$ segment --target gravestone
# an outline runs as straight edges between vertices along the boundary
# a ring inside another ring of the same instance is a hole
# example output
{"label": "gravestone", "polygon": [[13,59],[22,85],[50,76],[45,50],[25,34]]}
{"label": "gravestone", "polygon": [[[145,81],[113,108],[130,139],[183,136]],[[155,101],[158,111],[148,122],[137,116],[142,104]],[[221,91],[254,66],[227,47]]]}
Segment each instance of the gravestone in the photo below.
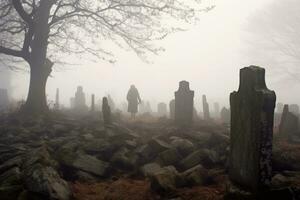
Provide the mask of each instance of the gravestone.
{"label": "gravestone", "polygon": [[283,112],[284,104],[279,102],[278,104],[277,102],[276,109],[277,114],[278,113],[282,113]]}
{"label": "gravestone", "polygon": [[158,116],[162,117],[167,116],[167,104],[163,103],[159,103],[157,107],[158,115]]}
{"label": "gravestone", "polygon": [[204,95],[202,96],[203,110],[203,114],[204,120],[210,120],[210,119],[209,104],[207,102],[206,95]]}
{"label": "gravestone", "polygon": [[284,105],[283,112],[281,116],[280,124],[279,125],[279,136],[282,138],[289,139],[298,133],[299,127],[299,118],[293,113],[289,111],[289,107],[288,105]]}
{"label": "gravestone", "polygon": [[2,111],[8,108],[9,104],[9,101],[7,89],[1,89],[0,87],[0,111]]}
{"label": "gravestone", "polygon": [[108,102],[108,98],[107,97],[103,97],[102,104],[102,108],[103,120],[105,125],[108,125],[112,123],[111,116],[111,110]]}
{"label": "gravestone", "polygon": [[95,112],[95,96],[93,93],[91,96],[91,112]]}
{"label": "gravestone", "polygon": [[175,117],[175,99],[172,99],[169,104],[170,115],[170,119],[173,119],[174,121]]}
{"label": "gravestone", "polygon": [[254,193],[256,193],[268,187],[270,183],[272,175],[272,167],[271,163],[272,151],[273,126],[274,112],[276,97],[275,92],[267,89],[265,82],[265,69],[255,66],[251,66],[240,69],[240,82],[239,91],[231,93],[230,97],[231,115],[231,134],[229,164],[229,177],[232,183],[242,187]]}
{"label": "gravestone", "polygon": [[220,106],[218,102],[215,102],[214,105],[214,114],[216,119],[218,119],[220,116]]}
{"label": "gravestone", "polygon": [[299,116],[299,106],[296,104],[291,104],[289,107],[289,111],[294,114],[294,115]]}
{"label": "gravestone", "polygon": [[231,115],[230,110],[225,107],[223,107],[220,114],[222,122],[222,123],[227,124],[231,123],[230,122],[230,119]]}
{"label": "gravestone", "polygon": [[194,91],[190,90],[189,86],[189,82],[185,81],[181,81],[179,84],[179,88],[178,91],[175,92],[175,122],[180,126],[182,126],[191,125],[193,121],[193,117],[194,99]]}
{"label": "gravestone", "polygon": [[83,91],[83,87],[78,85],[77,90],[75,94],[74,104],[74,108],[78,111],[86,111],[87,109],[86,103],[85,94]]}
{"label": "gravestone", "polygon": [[54,108],[55,110],[59,110],[60,106],[60,104],[59,100],[60,100],[59,94],[59,90],[57,87],[56,91],[56,95]]}

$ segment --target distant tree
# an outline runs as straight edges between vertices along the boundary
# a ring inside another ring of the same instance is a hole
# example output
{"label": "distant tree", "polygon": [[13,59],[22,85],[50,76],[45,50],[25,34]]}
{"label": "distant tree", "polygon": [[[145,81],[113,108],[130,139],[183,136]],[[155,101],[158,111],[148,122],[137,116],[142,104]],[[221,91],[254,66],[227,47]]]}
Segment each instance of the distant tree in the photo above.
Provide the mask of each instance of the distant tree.
{"label": "distant tree", "polygon": [[[110,40],[121,47],[125,48],[129,48],[142,58],[149,52],[155,54],[161,49],[155,47],[151,41],[162,39],[167,35],[179,29],[171,25],[175,21],[179,20],[185,23],[191,22],[197,18],[196,12],[201,11],[209,11],[212,7],[201,10],[193,9],[201,2],[197,0],[190,0],[190,5],[184,0],[1,0],[0,9],[0,55],[3,62],[14,62],[27,61],[30,71],[30,85],[27,100],[24,106],[23,111],[30,113],[40,113],[48,110],[45,92],[46,83],[54,64],[63,53],[76,54],[89,53],[98,58],[106,60],[110,62],[114,62],[114,58],[113,53],[102,48],[97,42]],[[164,23],[164,20],[170,22],[170,24]]]}
{"label": "distant tree", "polygon": [[249,52],[256,60],[261,59],[265,63],[269,65],[272,64],[279,66],[278,69],[282,72],[286,73],[298,80],[300,80],[298,75],[294,73],[299,71],[297,68],[300,63],[300,0],[286,0],[284,1],[273,1],[260,10],[254,13],[249,19],[248,27],[247,29],[252,37],[253,41],[250,42],[252,50]]}

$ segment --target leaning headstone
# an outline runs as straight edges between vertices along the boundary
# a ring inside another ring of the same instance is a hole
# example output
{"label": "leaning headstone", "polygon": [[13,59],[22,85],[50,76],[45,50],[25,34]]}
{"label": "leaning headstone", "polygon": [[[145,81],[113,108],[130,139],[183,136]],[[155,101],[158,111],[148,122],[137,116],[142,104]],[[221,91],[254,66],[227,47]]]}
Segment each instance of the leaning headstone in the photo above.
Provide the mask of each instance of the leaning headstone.
{"label": "leaning headstone", "polygon": [[179,88],[178,91],[175,92],[175,120],[176,124],[181,125],[179,126],[184,126],[192,124],[193,120],[194,97],[194,91],[190,90],[189,86],[189,82],[185,81],[181,81],[179,84]]}
{"label": "leaning headstone", "polygon": [[270,183],[272,175],[272,167],[271,163],[272,151],[273,126],[274,112],[276,97],[275,92],[267,89],[265,82],[265,69],[255,66],[251,66],[240,69],[240,86],[238,91],[231,93],[230,97],[231,115],[231,135],[229,163],[229,177],[232,183],[254,193],[255,194],[268,187]]}
{"label": "leaning headstone", "polygon": [[163,116],[167,116],[167,104],[163,103],[159,103],[157,108],[158,114],[158,116],[163,117]]}
{"label": "leaning headstone", "polygon": [[298,133],[299,125],[299,118],[293,113],[289,111],[289,107],[288,105],[284,105],[283,112],[281,116],[281,119],[279,127],[279,136],[282,138],[289,139],[291,138]]}
{"label": "leaning headstone", "polygon": [[204,95],[202,96],[203,110],[203,114],[204,120],[210,120],[210,119],[209,104],[207,102],[206,95]]}
{"label": "leaning headstone", "polygon": [[230,110],[225,107],[223,107],[220,114],[221,115],[221,119],[222,123],[227,124],[231,123],[230,122],[230,119],[231,115]]}
{"label": "leaning headstone", "polygon": [[173,119],[174,121],[175,117],[175,99],[174,99],[170,101],[169,105],[170,115],[170,119]]}
{"label": "leaning headstone", "polygon": [[105,125],[108,125],[112,123],[111,116],[111,111],[108,101],[107,97],[103,97],[102,104],[102,108],[103,120]]}
{"label": "leaning headstone", "polygon": [[293,113],[294,115],[299,116],[299,106],[296,104],[291,104],[289,107],[289,111]]}

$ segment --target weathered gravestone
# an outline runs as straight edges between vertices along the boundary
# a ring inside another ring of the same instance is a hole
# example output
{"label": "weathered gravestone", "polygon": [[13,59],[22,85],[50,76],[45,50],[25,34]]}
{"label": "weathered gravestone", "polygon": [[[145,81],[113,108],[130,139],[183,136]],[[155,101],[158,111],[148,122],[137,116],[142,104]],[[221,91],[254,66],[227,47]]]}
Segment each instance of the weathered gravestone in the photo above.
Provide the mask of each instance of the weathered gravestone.
{"label": "weathered gravestone", "polygon": [[158,114],[158,116],[163,117],[163,116],[167,116],[167,104],[163,103],[159,103],[157,108]]}
{"label": "weathered gravestone", "polygon": [[108,101],[107,97],[103,97],[102,104],[102,108],[103,120],[105,125],[108,125],[112,123],[111,116],[111,111]]}
{"label": "weathered gravestone", "polygon": [[206,95],[204,95],[202,96],[203,110],[203,114],[204,120],[210,120],[210,119],[209,104],[207,102]]}
{"label": "weathered gravestone", "polygon": [[191,91],[189,87],[189,82],[185,81],[181,81],[179,84],[179,88],[178,91],[175,92],[175,121],[177,125],[184,126],[192,124],[193,120],[194,97],[194,91]]}
{"label": "weathered gravestone", "polygon": [[4,110],[8,107],[9,103],[9,101],[7,89],[1,89],[0,87],[0,111],[3,110]]}
{"label": "weathered gravestone", "polygon": [[259,192],[270,184],[272,172],[271,160],[272,154],[273,122],[276,97],[275,92],[267,89],[265,82],[265,69],[255,66],[251,66],[240,69],[240,84],[238,92],[234,92],[230,94],[231,117],[231,135],[229,163],[229,177],[231,182],[255,193]]}
{"label": "weathered gravestone", "polygon": [[76,109],[78,111],[86,111],[87,109],[86,102],[85,93],[83,91],[83,87],[78,85],[77,90],[75,94],[74,105],[74,109]]}
{"label": "weathered gravestone", "polygon": [[281,119],[279,127],[279,135],[281,138],[290,139],[290,138],[298,133],[299,121],[298,116],[297,116],[293,113],[289,111],[289,107],[288,105],[284,105],[283,112],[281,116]]}
{"label": "weathered gravestone", "polygon": [[175,119],[175,99],[172,99],[169,104],[170,115],[170,119]]}
{"label": "weathered gravestone", "polygon": [[221,119],[222,123],[227,124],[231,123],[230,122],[231,115],[230,110],[225,107],[223,107],[220,114],[221,115]]}

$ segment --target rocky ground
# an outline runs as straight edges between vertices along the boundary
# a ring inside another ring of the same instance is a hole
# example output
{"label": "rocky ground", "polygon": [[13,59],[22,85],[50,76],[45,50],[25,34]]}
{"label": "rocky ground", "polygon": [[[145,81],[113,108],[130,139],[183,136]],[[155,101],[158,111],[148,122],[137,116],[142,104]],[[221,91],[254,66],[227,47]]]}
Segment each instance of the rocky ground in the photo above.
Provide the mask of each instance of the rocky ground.
{"label": "rocky ground", "polygon": [[[51,113],[51,115],[32,119],[19,116],[14,114],[0,116],[0,200],[70,199],[85,200],[153,200],[160,199],[187,200],[206,199],[210,200],[223,199],[228,181],[227,172],[227,157],[229,150],[229,131],[227,127],[213,123],[200,122],[189,129],[180,129],[175,127],[170,120],[153,118],[149,119],[141,118],[134,121],[122,120],[105,127],[99,118],[89,117],[75,119],[64,115]],[[272,182],[272,186],[277,195],[292,196],[284,199],[299,199],[300,175],[300,144],[292,144],[274,139],[274,176]]]}

